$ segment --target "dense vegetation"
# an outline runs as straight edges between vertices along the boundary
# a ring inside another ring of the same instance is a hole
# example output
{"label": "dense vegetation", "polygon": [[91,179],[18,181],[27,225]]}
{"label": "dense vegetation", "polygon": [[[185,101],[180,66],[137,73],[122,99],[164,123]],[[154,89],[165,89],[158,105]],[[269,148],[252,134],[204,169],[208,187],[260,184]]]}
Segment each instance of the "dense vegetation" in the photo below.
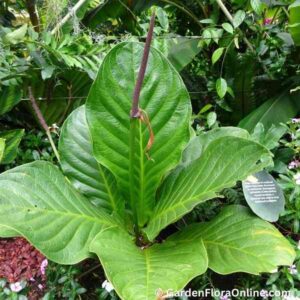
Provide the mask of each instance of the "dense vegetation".
{"label": "dense vegetation", "polygon": [[[287,0],[215,0],[179,1],[163,0],[143,1],[115,0],[57,1],[4,0],[0,5],[0,168],[0,262],[0,299],[140,299],[155,299],[154,289],[161,288],[157,299],[163,299],[166,289],[223,290],[240,289],[293,291],[295,296],[300,297],[300,73],[300,2]],[[285,208],[272,224],[250,213],[242,189],[241,181],[264,168],[272,175],[284,192]],[[142,58],[150,20],[154,11],[156,15],[149,59],[139,99],[137,80]],[[137,95],[138,106],[131,106],[133,94]],[[19,236],[23,236],[39,250],[41,254]],[[12,256],[1,255],[1,246],[4,254],[11,248]],[[224,230],[215,230],[221,223]],[[223,295],[215,299],[229,299]],[[253,299],[241,296],[236,299]]]}

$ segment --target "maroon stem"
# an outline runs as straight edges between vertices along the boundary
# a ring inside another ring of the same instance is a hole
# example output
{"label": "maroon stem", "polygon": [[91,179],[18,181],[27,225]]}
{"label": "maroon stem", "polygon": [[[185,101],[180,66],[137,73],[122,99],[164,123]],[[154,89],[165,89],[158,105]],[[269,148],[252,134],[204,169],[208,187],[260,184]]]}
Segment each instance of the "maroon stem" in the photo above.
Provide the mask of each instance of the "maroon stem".
{"label": "maroon stem", "polygon": [[152,40],[155,21],[155,13],[154,11],[151,18],[149,30],[147,36],[145,45],[141,64],[137,80],[134,91],[133,99],[132,104],[132,109],[130,115],[131,118],[138,118],[140,117],[139,108],[139,100],[142,86],[144,79],[148,61],[150,49],[151,42]]}
{"label": "maroon stem", "polygon": [[30,100],[34,111],[39,121],[39,122],[43,128],[46,132],[50,129],[49,128],[38,106],[35,99],[33,94],[32,92],[32,88],[30,87],[28,87],[29,97]]}
{"label": "maroon stem", "polygon": [[34,110],[40,124],[42,126],[46,133],[54,153],[58,161],[60,161],[60,157],[54,142],[51,135],[50,130],[46,122],[34,97],[32,90],[32,89],[29,85],[28,90],[29,94],[29,98],[31,102],[33,109]]}

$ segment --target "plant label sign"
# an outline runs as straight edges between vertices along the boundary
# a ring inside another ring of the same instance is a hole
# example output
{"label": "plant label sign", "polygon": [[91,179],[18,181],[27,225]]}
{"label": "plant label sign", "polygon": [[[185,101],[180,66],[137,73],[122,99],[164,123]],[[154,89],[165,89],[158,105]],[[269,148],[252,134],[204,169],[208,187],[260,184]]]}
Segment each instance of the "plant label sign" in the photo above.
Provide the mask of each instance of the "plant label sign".
{"label": "plant label sign", "polygon": [[262,171],[250,176],[242,182],[243,192],[246,200],[248,204],[254,213],[263,219],[268,221],[273,222],[277,221],[281,212],[283,212],[285,202],[283,193],[281,189],[277,183],[274,179],[267,171]]}

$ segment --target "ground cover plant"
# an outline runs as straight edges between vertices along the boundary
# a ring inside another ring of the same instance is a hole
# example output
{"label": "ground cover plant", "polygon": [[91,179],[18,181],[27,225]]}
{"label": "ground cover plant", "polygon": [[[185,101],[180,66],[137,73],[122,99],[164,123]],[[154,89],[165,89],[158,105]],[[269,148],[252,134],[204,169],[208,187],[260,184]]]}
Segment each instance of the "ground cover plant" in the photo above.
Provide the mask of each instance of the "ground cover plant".
{"label": "ground cover plant", "polygon": [[88,97],[86,105],[74,111],[63,126],[59,147],[62,170],[69,180],[68,182],[55,166],[46,162],[37,162],[17,167],[1,174],[0,183],[1,197],[1,229],[5,235],[23,235],[48,258],[59,263],[68,264],[77,263],[95,253],[99,258],[107,276],[122,299],[153,299],[162,298],[168,290],[179,291],[193,278],[205,272],[208,267],[218,273],[225,274],[240,271],[256,274],[270,272],[279,265],[291,265],[295,257],[294,249],[275,227],[251,214],[247,208],[240,206],[229,206],[210,222],[192,225],[171,235],[161,242],[156,239],[162,230],[192,210],[197,204],[216,197],[221,190],[235,185],[236,181],[244,179],[268,166],[272,162],[270,150],[251,139],[247,131],[237,128],[222,128],[191,138],[190,118],[191,110],[188,93],[178,73],[160,52],[150,47],[155,15],[153,14],[145,48],[139,43],[122,43],[112,49],[104,59]]}

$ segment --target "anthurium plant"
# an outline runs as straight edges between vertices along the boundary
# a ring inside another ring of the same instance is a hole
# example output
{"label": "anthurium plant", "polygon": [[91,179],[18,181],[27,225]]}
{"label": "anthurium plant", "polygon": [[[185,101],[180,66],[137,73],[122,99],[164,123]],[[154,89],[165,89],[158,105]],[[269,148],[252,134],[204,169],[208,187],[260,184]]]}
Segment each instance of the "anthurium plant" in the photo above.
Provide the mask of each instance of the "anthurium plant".
{"label": "anthurium plant", "polygon": [[164,239],[160,238],[160,232],[192,210],[196,205],[217,197],[218,193],[266,167],[271,162],[271,153],[262,145],[251,140],[247,131],[237,128],[225,127],[195,136],[190,126],[191,106],[188,92],[179,74],[164,56],[154,48],[149,49],[149,38],[145,47],[139,43],[121,43],[114,47],[104,59],[85,105],[74,111],[64,123],[59,143],[61,169],[47,162],[39,161],[15,168],[0,174],[0,236],[23,236],[51,260],[63,264],[75,264],[89,257],[98,256],[106,275],[122,300],[150,300],[161,299],[168,290],[178,291],[185,287],[190,280],[203,273],[209,268],[220,274],[243,272],[255,274],[270,272],[280,265],[292,265],[295,254],[290,244],[273,225],[254,216],[245,206],[228,206],[210,222],[190,225]]}

